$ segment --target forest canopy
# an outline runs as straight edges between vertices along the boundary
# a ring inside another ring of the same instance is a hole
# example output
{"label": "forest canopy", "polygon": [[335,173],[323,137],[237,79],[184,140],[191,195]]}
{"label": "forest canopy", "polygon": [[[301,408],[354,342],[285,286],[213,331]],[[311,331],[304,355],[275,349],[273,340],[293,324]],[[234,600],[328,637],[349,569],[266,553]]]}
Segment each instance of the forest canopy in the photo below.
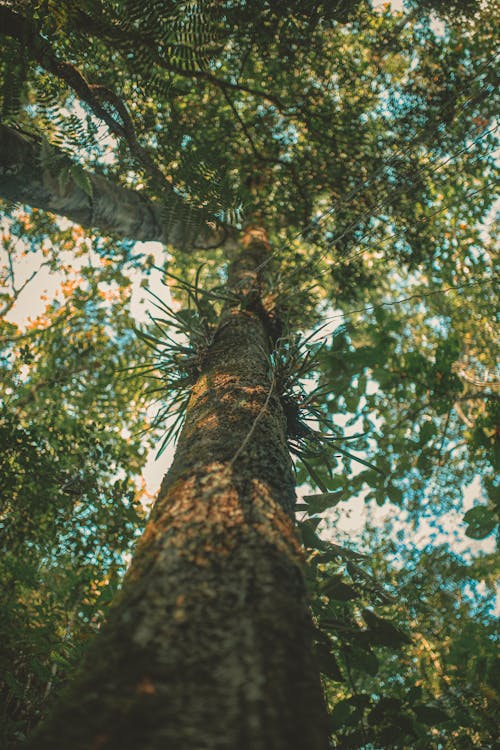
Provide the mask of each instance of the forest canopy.
{"label": "forest canopy", "polygon": [[[317,2],[118,0],[0,0],[0,186],[2,234],[0,276],[0,513],[2,746],[18,748],[59,701],[103,625],[153,503],[142,475],[149,452],[172,451],[229,310],[264,320],[269,342],[263,355],[271,383],[251,428],[232,450],[231,468],[248,453],[274,395],[279,403],[299,496],[293,514],[302,546],[315,652],[326,702],[331,748],[497,748],[499,663],[494,615],[498,558],[494,550],[500,519],[500,380],[496,318],[498,311],[498,16],[491,1]],[[258,287],[234,282],[242,238],[258,230],[268,255],[257,264]]]}

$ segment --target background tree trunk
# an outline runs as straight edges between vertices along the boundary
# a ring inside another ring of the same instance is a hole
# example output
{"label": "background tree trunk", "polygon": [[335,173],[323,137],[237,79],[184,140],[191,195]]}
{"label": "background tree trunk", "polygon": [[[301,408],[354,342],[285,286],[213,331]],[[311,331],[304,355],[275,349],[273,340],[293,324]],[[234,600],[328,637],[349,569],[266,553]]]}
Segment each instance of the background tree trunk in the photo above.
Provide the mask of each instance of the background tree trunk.
{"label": "background tree trunk", "polygon": [[30,746],[34,750],[104,750],[130,748],[145,750],[325,750],[328,746],[326,716],[320,682],[311,647],[311,625],[302,570],[303,557],[294,526],[294,480],[286,439],[285,421],[267,361],[269,338],[258,300],[258,270],[267,242],[254,229],[246,234],[245,248],[231,268],[231,284],[250,301],[247,309],[226,309],[193,391],[172,467],[165,478],[158,499],[109,622],[95,642],[80,677],[50,721],[44,724]]}

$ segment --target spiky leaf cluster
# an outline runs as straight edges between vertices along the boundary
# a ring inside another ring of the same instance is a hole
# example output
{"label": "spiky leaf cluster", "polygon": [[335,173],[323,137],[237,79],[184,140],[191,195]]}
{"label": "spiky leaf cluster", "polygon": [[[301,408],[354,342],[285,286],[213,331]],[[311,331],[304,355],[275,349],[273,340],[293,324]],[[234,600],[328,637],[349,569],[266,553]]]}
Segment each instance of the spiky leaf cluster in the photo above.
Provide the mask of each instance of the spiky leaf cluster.
{"label": "spiky leaf cluster", "polygon": [[[288,441],[292,453],[298,457],[322,492],[328,493],[326,485],[310,463],[309,459],[317,459],[323,463],[331,479],[339,457],[345,456],[371,468],[375,468],[359,456],[355,456],[339,443],[352,440],[359,442],[363,435],[346,436],[332,421],[325,409],[325,398],[328,394],[329,388],[328,384],[313,385],[313,377],[320,367],[320,356],[327,340],[326,336],[315,342],[322,329],[318,329],[306,336],[293,335],[280,339],[277,347],[271,356],[276,388],[282,403],[287,423]],[[333,334],[333,338],[342,334],[345,328],[341,327]],[[338,452],[340,456],[332,455],[332,449]]]}
{"label": "spiky leaf cluster", "polygon": [[201,372],[207,352],[213,340],[221,304],[228,301],[234,301],[232,297],[215,289],[205,290],[200,287],[200,276],[203,266],[199,266],[193,284],[167,272],[166,277],[175,279],[177,292],[184,298],[186,305],[177,310],[149,289],[157,314],[149,314],[151,325],[146,329],[136,329],[138,335],[151,349],[149,361],[137,368],[143,376],[155,383],[146,389],[146,396],[153,397],[160,405],[153,422],[153,428],[167,427],[158,449],[158,455],[161,455],[171,440],[175,440],[181,427],[190,394],[190,389]]}

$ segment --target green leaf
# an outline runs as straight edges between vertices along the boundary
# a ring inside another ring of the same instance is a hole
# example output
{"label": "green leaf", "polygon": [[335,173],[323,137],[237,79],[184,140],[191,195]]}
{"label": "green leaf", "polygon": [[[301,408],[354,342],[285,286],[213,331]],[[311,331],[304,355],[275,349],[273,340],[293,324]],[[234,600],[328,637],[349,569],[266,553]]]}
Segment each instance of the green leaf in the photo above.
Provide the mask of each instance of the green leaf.
{"label": "green leaf", "polygon": [[429,472],[433,469],[434,465],[433,460],[427,451],[423,450],[419,455],[416,464],[417,468],[425,474]]}
{"label": "green leaf", "polygon": [[374,471],[370,469],[371,470],[365,470],[359,473],[358,480],[365,482],[369,487],[377,487],[381,481],[378,472]]}
{"label": "green leaf", "polygon": [[422,686],[418,685],[417,686],[413,686],[408,690],[407,697],[407,701],[411,704],[420,700],[422,696],[423,691]]}
{"label": "green leaf", "polygon": [[317,525],[317,519],[305,520],[299,524],[300,529],[304,546],[309,549],[324,550],[326,547],[326,543],[316,534],[315,529]]}
{"label": "green leaf", "polygon": [[302,498],[307,503],[307,507],[309,515],[319,514],[330,508],[331,508],[338,504],[344,495],[345,494],[343,490],[339,490],[334,492],[329,492],[312,495],[307,495]]}
{"label": "green leaf", "polygon": [[370,712],[367,717],[368,724],[373,725],[381,722],[389,717],[393,718],[398,715],[401,710],[402,704],[401,700],[391,697],[381,697],[378,702]]}
{"label": "green leaf", "polygon": [[359,722],[362,717],[364,709],[366,704],[363,701],[362,705],[356,702],[355,698],[360,698],[365,696],[354,696],[353,698],[345,699],[340,701],[336,704],[330,717],[330,726],[333,731],[337,731],[344,727],[349,727],[354,726]]}
{"label": "green leaf", "polygon": [[488,478],[484,478],[484,485],[488,495],[489,499],[491,500],[497,511],[500,515],[500,483],[496,483],[492,480]]}
{"label": "green leaf", "polygon": [[367,674],[373,677],[377,675],[379,667],[379,661],[375,653],[368,648],[358,648],[354,646],[346,648],[346,658],[350,666],[351,667],[359,671]]}
{"label": "green leaf", "polygon": [[330,717],[330,727],[334,732],[337,731],[343,727],[350,725],[350,720],[354,707],[351,706],[347,700],[342,700],[337,703],[334,708]]}
{"label": "green leaf", "polygon": [[425,421],[421,427],[419,433],[419,441],[421,446],[429,442],[431,438],[435,436],[437,431],[436,426],[433,421]]}
{"label": "green leaf", "polygon": [[360,398],[360,393],[353,393],[351,394],[344,394],[344,399],[347,411],[356,414],[359,406]]}
{"label": "green leaf", "polygon": [[408,636],[397,628],[390,622],[376,615],[371,610],[365,609],[362,611],[363,617],[369,628],[370,635],[373,639],[373,642],[383,646],[394,648],[398,648],[411,642]]}
{"label": "green leaf", "polygon": [[468,537],[474,539],[482,539],[489,535],[495,528],[498,522],[497,515],[491,507],[482,505],[478,505],[466,512],[464,516],[464,520],[468,525],[465,532]]}
{"label": "green leaf", "polygon": [[387,494],[390,501],[398,505],[400,505],[403,499],[403,491],[397,486],[390,484],[387,489]]}
{"label": "green leaf", "polygon": [[74,180],[77,185],[92,199],[93,193],[93,188],[92,183],[89,176],[83,168],[77,164],[73,164],[70,169],[70,173]]}
{"label": "green leaf", "polygon": [[343,682],[344,678],[337,661],[334,655],[323,642],[315,646],[315,652],[319,668],[322,673],[331,679],[338,682]]}
{"label": "green leaf", "polygon": [[414,704],[412,707],[418,720],[429,726],[433,726],[447,721],[451,718],[447,713],[437,706],[429,704]]}
{"label": "green leaf", "polygon": [[72,177],[72,166],[65,164],[60,169],[57,175],[58,188],[61,193],[65,193],[67,187],[71,181]]}
{"label": "green leaf", "polygon": [[5,672],[2,678],[5,683],[14,696],[19,699],[22,699],[24,692],[24,687],[13,675],[8,672]]}
{"label": "green leaf", "polygon": [[379,741],[383,743],[383,747],[401,746],[399,743],[408,736],[416,736],[413,727],[409,718],[403,715],[399,715],[397,724],[390,724],[381,728],[379,734]]}
{"label": "green leaf", "polygon": [[301,455],[301,460],[304,466],[308,472],[310,476],[320,490],[324,493],[328,492],[326,485],[322,478],[309,462]]}
{"label": "green leaf", "polygon": [[347,601],[353,599],[359,598],[358,592],[351,586],[342,581],[342,575],[331,576],[321,588],[321,592],[328,595],[332,599],[340,601]]}

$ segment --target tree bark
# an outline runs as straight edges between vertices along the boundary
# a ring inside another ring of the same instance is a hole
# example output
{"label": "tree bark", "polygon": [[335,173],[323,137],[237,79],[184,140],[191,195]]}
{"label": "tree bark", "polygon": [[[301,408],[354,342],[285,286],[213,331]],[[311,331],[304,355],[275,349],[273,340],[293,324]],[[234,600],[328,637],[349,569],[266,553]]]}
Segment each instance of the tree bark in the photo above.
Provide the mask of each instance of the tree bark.
{"label": "tree bark", "polygon": [[168,196],[169,212],[161,212],[159,207],[139,192],[125,188],[100,175],[84,170],[58,149],[51,147],[51,162],[58,167],[50,168],[42,154],[42,145],[33,136],[0,124],[0,197],[11,202],[25,204],[60,215],[87,228],[97,228],[103,235],[112,234],[122,238],[144,241],[160,241],[184,249],[190,246],[205,248],[216,246],[224,237],[223,230],[207,226],[199,227],[199,221],[195,232],[189,232],[189,218],[194,211],[173,193]]}
{"label": "tree bark", "polygon": [[34,750],[210,750],[327,750],[328,742],[327,722],[319,676],[311,648],[311,625],[302,567],[303,556],[294,525],[294,477],[286,439],[286,423],[268,363],[269,338],[258,297],[258,270],[266,248],[266,241],[254,230],[246,234],[244,251],[232,265],[231,282],[248,302],[246,308],[226,308],[192,393],[173,464],[163,482],[159,496],[108,624],[96,638],[83,671],[53,717],[43,725],[29,746]]}

